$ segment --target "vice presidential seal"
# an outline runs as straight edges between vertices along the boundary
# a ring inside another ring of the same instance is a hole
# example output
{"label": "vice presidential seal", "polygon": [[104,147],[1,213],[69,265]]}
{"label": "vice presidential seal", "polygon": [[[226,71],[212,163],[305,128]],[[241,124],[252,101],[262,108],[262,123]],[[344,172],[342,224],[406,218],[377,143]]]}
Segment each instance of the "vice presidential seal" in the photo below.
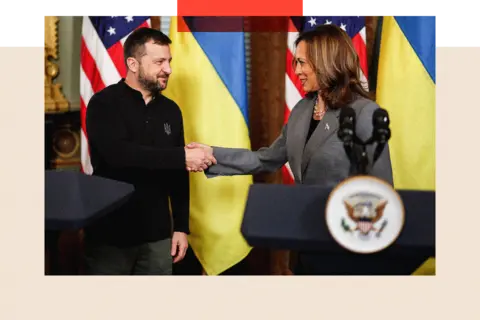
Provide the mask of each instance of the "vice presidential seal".
{"label": "vice presidential seal", "polygon": [[331,235],[338,244],[350,251],[365,254],[377,252],[383,250],[392,244],[398,237],[404,225],[404,209],[402,201],[397,192],[386,182],[370,176],[359,176],[347,179],[338,185],[331,193],[326,206],[326,222]]}

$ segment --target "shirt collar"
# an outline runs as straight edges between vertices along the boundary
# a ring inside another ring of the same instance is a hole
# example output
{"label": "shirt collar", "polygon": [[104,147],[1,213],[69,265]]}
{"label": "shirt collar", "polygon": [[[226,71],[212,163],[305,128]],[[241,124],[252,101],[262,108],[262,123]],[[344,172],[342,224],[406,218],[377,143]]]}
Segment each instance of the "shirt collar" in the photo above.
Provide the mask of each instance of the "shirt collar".
{"label": "shirt collar", "polygon": [[[131,87],[125,82],[125,78],[122,78],[119,82],[120,85],[128,92],[129,92],[137,98],[141,98],[143,101],[143,97],[141,92]],[[153,100],[157,99],[160,93],[161,92],[157,92],[152,96],[152,100]]]}

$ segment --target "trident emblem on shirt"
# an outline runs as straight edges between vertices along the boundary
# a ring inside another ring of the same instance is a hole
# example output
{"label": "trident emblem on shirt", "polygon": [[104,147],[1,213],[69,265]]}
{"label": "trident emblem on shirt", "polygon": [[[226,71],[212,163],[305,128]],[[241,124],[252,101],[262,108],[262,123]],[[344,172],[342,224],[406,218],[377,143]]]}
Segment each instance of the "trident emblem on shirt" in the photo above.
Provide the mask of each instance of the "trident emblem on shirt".
{"label": "trident emblem on shirt", "polygon": [[171,128],[169,124],[168,123],[164,123],[164,129],[166,134],[169,135],[171,134]]}

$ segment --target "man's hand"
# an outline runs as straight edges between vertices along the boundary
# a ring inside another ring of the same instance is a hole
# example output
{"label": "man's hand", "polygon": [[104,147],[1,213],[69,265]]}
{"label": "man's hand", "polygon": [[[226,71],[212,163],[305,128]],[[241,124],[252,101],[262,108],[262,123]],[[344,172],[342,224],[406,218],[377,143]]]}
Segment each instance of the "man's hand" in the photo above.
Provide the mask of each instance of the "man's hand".
{"label": "man's hand", "polygon": [[176,263],[182,260],[185,256],[186,252],[188,248],[188,243],[187,236],[185,233],[181,232],[175,232],[173,233],[172,242],[171,253],[172,257],[174,257],[173,263]]}
{"label": "man's hand", "polygon": [[206,169],[213,164],[216,164],[217,162],[213,155],[213,149],[209,146],[194,142],[189,144],[185,147],[187,167],[187,171],[200,172]]}

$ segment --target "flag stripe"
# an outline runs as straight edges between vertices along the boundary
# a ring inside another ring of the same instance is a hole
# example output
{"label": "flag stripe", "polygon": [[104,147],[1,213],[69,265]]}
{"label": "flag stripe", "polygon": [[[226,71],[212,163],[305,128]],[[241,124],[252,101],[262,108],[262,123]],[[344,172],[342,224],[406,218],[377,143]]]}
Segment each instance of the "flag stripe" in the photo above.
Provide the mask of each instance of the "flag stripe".
{"label": "flag stripe", "polygon": [[[247,90],[246,77],[246,67],[244,49],[244,37],[242,32],[192,32],[195,39],[205,54],[220,78],[228,90],[243,114],[244,119],[248,126]],[[225,59],[227,51],[230,59]]]}
{"label": "flag stripe", "polygon": [[82,37],[81,46],[81,50],[82,54],[81,61],[81,66],[93,89],[96,91],[102,90],[105,86],[104,82],[98,69],[95,61],[91,55],[89,50],[85,47],[85,43]]}
{"label": "flag stripe", "polygon": [[[86,123],[86,116],[87,106],[90,99],[93,95],[93,90],[91,84],[84,71],[84,67],[80,67],[80,103],[81,125],[81,156],[82,172],[86,174],[92,174],[93,170],[90,160],[89,147],[87,138]],[[98,75],[98,72],[94,71],[91,73]],[[84,62],[84,59],[81,60]]]}
{"label": "flag stripe", "polygon": [[83,98],[81,96],[80,99],[81,122],[82,129],[81,132],[81,157],[82,169],[84,173],[88,174],[92,174],[93,170],[90,160],[90,152],[87,138],[86,129],[86,112],[87,108]]}
{"label": "flag stripe", "polygon": [[435,52],[436,48],[435,37],[435,17],[395,17],[396,22],[420,60],[434,82],[436,81],[435,68]]}
{"label": "flag stripe", "polygon": [[86,129],[86,111],[87,109],[84,101],[82,97],[80,97],[80,110],[81,124],[81,128],[84,134],[86,134],[87,130]]}
{"label": "flag stripe", "polygon": [[[435,84],[415,50],[394,17],[384,17],[381,38],[377,81],[376,100],[381,107],[386,109],[389,113],[391,121],[390,125],[393,133],[389,143],[390,156],[392,165],[394,185],[398,189],[423,190],[435,190]],[[424,32],[423,28],[430,28],[428,20],[423,20],[423,17],[416,17],[412,20],[408,19],[404,21],[412,24],[408,27],[412,32],[417,29],[419,39],[425,43],[434,43],[435,30],[431,33]],[[423,22],[427,24],[420,26]]]}
{"label": "flag stripe", "polygon": [[84,68],[80,68],[80,86],[81,84],[80,91],[81,99],[83,100],[86,106],[87,106],[91,97],[93,96],[94,92],[92,88],[91,83],[87,77],[83,69]]}
{"label": "flag stripe", "polygon": [[363,74],[363,77],[368,78],[368,71],[367,73],[368,68],[367,63],[367,59],[361,58],[367,56],[366,48],[366,44],[362,38],[360,34],[358,34],[352,38],[352,41],[355,48],[359,57],[360,67],[361,65],[361,70]]}
{"label": "flag stripe", "polygon": [[124,61],[123,49],[124,49],[122,44],[120,43],[122,42],[117,42],[108,49],[107,51],[111,59],[121,78],[125,78],[126,74],[126,67]]}
{"label": "flag stripe", "polygon": [[286,101],[286,105],[289,110],[292,110],[295,105],[302,99],[302,97],[300,93],[295,86],[288,75],[286,75],[286,85],[285,89]]}
{"label": "flag stripe", "polygon": [[88,103],[93,95],[93,90],[91,84],[86,75],[82,66],[80,69],[80,103],[81,125],[81,155],[82,171],[87,174],[92,174],[93,169],[90,162],[89,146],[88,144],[86,126],[86,115],[87,107]]}

